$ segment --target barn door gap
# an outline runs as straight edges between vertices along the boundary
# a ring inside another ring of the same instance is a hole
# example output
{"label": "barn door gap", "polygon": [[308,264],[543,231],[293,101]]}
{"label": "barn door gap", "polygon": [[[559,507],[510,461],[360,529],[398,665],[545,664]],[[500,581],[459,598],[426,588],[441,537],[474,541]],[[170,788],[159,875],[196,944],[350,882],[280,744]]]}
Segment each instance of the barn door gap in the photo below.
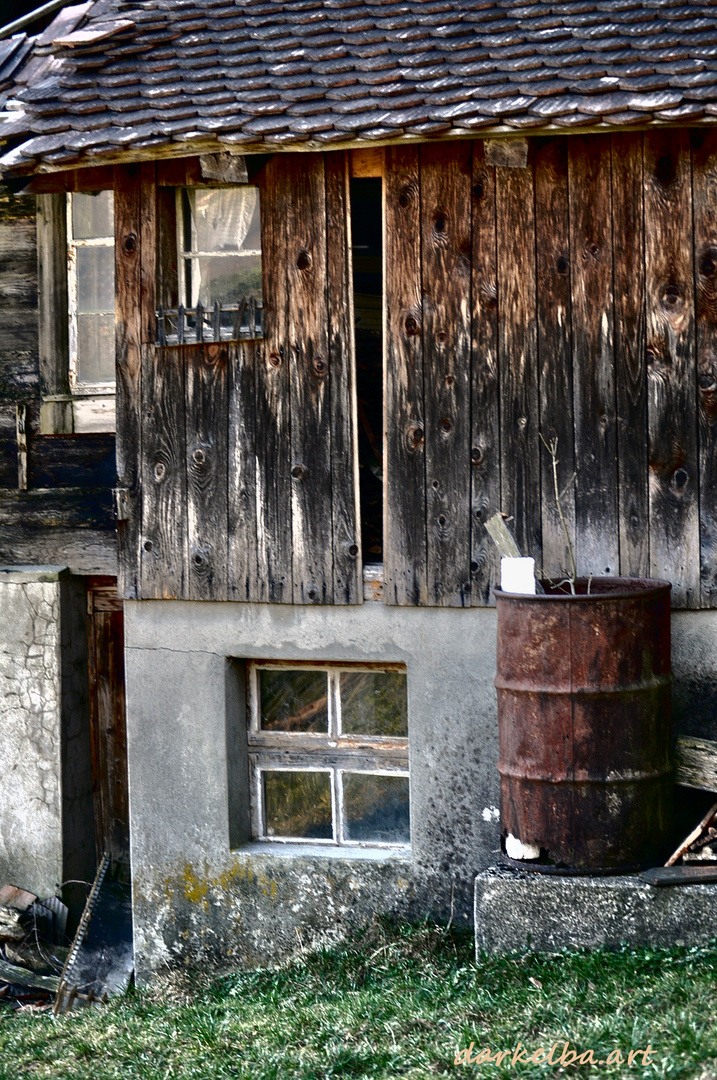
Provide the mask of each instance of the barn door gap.
{"label": "barn door gap", "polygon": [[359,482],[362,555],[364,565],[381,563],[383,559],[383,331],[382,314],[383,270],[382,227],[382,180],[378,176],[351,179],[352,256],[355,324],[355,345],[358,421]]}

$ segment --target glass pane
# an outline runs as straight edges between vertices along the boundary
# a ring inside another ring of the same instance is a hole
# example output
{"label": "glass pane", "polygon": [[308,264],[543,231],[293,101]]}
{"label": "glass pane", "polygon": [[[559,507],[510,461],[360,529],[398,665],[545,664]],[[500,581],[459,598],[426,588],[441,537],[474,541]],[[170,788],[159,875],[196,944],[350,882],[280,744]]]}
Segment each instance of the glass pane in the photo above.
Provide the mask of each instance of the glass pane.
{"label": "glass pane", "polygon": [[408,843],[410,839],[409,814],[409,777],[364,774],[343,772],[344,814],[344,831],[346,840],[387,843]]}
{"label": "glass pane", "polygon": [[330,774],[326,772],[263,771],[262,775],[267,836],[324,839],[333,839]]}
{"label": "glass pane", "polygon": [[82,313],[114,312],[115,305],[114,290],[114,248],[111,246],[103,247],[79,247],[75,249],[77,276],[77,291],[78,311]]}
{"label": "glass pane", "polygon": [[114,236],[113,205],[113,191],[104,191],[93,195],[85,194],[72,194],[72,227],[74,239],[83,239]]}
{"label": "glass pane", "polygon": [[342,731],[347,734],[407,737],[407,712],[406,675],[400,672],[373,672],[341,673],[340,680]]}
{"label": "glass pane", "polygon": [[260,727],[265,730],[300,732],[328,732],[328,681],[326,672],[287,670],[260,670]]}
{"label": "glass pane", "polygon": [[206,253],[231,252],[251,250],[259,251],[261,246],[259,199],[258,188],[250,186],[224,189],[189,189],[188,196],[194,234],[191,250]]}
{"label": "glass pane", "polygon": [[78,319],[78,368],[77,379],[81,383],[111,382],[115,380],[115,314],[93,315],[79,314]]}
{"label": "glass pane", "polygon": [[258,300],[262,300],[262,286],[261,257],[257,255],[235,256],[185,257],[185,279],[187,283],[186,305],[194,308],[199,302],[205,307],[212,307],[217,300],[222,304],[236,304],[239,298],[252,296]]}

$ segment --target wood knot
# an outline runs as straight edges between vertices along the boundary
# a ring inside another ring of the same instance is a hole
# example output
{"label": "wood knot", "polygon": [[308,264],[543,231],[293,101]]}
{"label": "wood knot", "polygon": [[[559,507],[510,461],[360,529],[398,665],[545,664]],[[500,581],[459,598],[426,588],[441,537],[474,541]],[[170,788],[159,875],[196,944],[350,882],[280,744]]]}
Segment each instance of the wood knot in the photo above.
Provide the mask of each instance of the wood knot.
{"label": "wood knot", "polygon": [[193,557],[193,561],[195,566],[200,567],[206,562],[205,556],[200,552],[196,552]]}
{"label": "wood knot", "polygon": [[447,333],[442,330],[437,332],[435,336],[436,340],[439,344],[444,344],[447,340]]}
{"label": "wood knot", "polygon": [[412,336],[416,334],[419,328],[417,320],[412,316],[408,316],[406,319],[404,324],[405,332],[408,336]]}
{"label": "wood knot", "polygon": [[143,546],[145,551],[150,553],[153,549],[153,544],[150,540],[146,540],[148,541],[145,541]]}
{"label": "wood knot", "polygon": [[408,432],[408,445],[409,451],[415,451],[423,444],[424,438],[424,430],[422,426],[417,425],[410,428]]}
{"label": "wood knot", "polygon": [[325,359],[321,357],[317,357],[314,362],[314,371],[317,376],[322,376],[326,373],[328,369],[328,365]]}
{"label": "wood knot", "polygon": [[316,601],[318,598],[318,592],[316,588],[312,586],[307,591],[307,598],[311,601]]}
{"label": "wood knot", "polygon": [[446,514],[442,514],[438,516],[437,521],[438,525],[442,528],[446,526],[447,520]]}
{"label": "wood knot", "polygon": [[471,573],[477,573],[480,568],[479,563],[474,560],[470,562],[470,569]]}
{"label": "wood knot", "polygon": [[682,303],[683,297],[682,290],[678,284],[674,282],[668,282],[663,291],[661,298],[662,307],[673,309]]}
{"label": "wood knot", "polygon": [[163,462],[157,462],[154,468],[154,476],[156,481],[161,481],[164,477],[166,473],[166,467]]}
{"label": "wood knot", "polygon": [[453,386],[455,382],[455,378],[452,374],[448,374],[445,378],[445,384],[449,387]]}
{"label": "wood knot", "polygon": [[122,246],[125,254],[130,255],[134,254],[137,248],[137,236],[133,232],[124,237]]}
{"label": "wood knot", "polygon": [[564,254],[558,257],[556,264],[556,270],[559,275],[563,276],[567,276],[569,272],[569,260]]}
{"label": "wood knot", "polygon": [[449,433],[452,429],[453,424],[451,418],[446,416],[441,421],[441,430],[445,433]]}
{"label": "wood knot", "polygon": [[348,551],[349,556],[353,558],[358,557],[359,549],[357,544],[354,543],[349,546]]}
{"label": "wood knot", "polygon": [[678,468],[674,473],[672,479],[672,486],[677,494],[683,494],[688,483],[689,479],[689,475],[686,469],[682,468]]}
{"label": "wood knot", "polygon": [[656,164],[655,174],[657,181],[663,189],[670,187],[673,183],[676,177],[676,164],[675,160],[671,154],[666,153],[660,156]]}
{"label": "wood knot", "polygon": [[413,201],[414,195],[413,190],[411,185],[406,185],[401,190],[398,197],[398,205],[404,209],[410,206]]}
{"label": "wood knot", "polygon": [[431,485],[433,489],[437,491],[438,490],[440,485],[438,480],[434,480]]}
{"label": "wood knot", "polygon": [[705,252],[700,262],[699,271],[703,277],[709,277],[713,275],[717,266],[717,249],[711,248],[706,252]]}
{"label": "wood knot", "polygon": [[271,353],[268,359],[271,366],[275,368],[279,367],[281,362],[281,358],[279,354],[275,353]]}
{"label": "wood knot", "polygon": [[475,199],[480,199],[484,196],[485,188],[484,183],[482,180],[478,180],[472,187],[472,193]]}
{"label": "wood knot", "polygon": [[297,257],[296,266],[301,272],[309,269],[312,261],[310,253],[306,250],[302,250]]}
{"label": "wood knot", "polygon": [[438,212],[434,217],[434,229],[438,234],[445,233],[447,228],[447,218],[446,214],[442,212]]}
{"label": "wood knot", "polygon": [[471,463],[474,465],[479,465],[483,462],[484,456],[482,448],[478,447],[473,447],[471,450]]}
{"label": "wood knot", "polygon": [[296,464],[291,470],[291,475],[294,479],[301,480],[305,478],[308,472],[307,468],[301,464]]}
{"label": "wood knot", "polygon": [[195,465],[199,467],[204,466],[206,459],[206,455],[204,449],[198,448],[193,451],[192,456]]}

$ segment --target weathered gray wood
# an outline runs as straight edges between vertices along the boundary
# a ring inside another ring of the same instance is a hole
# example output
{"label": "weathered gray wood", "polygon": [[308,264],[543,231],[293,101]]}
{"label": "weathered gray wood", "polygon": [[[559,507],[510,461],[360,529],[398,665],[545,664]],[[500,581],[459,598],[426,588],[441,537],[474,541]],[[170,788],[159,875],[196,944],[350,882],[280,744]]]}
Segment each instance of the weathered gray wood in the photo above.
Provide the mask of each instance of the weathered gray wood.
{"label": "weathered gray wood", "polygon": [[717,792],[717,742],[693,737],[682,736],[677,738],[676,753],[676,783],[688,787]]}
{"label": "weathered gray wood", "polygon": [[[115,482],[115,435],[110,433],[77,434],[62,436],[33,436],[31,432],[28,449],[29,467],[29,487],[77,486],[113,488]],[[0,419],[0,433],[3,424]]]}
{"label": "weathered gray wood", "polygon": [[470,606],[471,488],[470,444],[471,360],[471,221],[472,147],[467,141],[422,146],[420,155],[424,378],[428,603],[440,606]]}
{"label": "weathered gray wood", "polygon": [[[572,480],[575,470],[573,422],[572,379],[570,264],[571,259],[568,190],[567,139],[561,138],[538,143],[535,150],[536,284],[541,433],[548,443],[557,438],[558,484],[563,512],[569,534],[575,537],[575,488]],[[563,578],[571,573],[570,554],[554,496],[552,457],[541,442],[540,451],[540,468],[542,501],[542,578]]]}
{"label": "weathered gray wood", "polygon": [[69,364],[66,194],[42,195],[37,198],[38,333],[40,388],[43,396],[67,395],[67,400],[42,401],[41,409],[41,430],[43,434],[70,434],[73,429],[72,403],[69,399]]}
{"label": "weathered gray wood", "polygon": [[142,599],[165,598],[187,598],[186,565],[187,529],[187,476],[185,464],[185,419],[184,360],[183,349],[144,345],[142,360],[142,421],[143,425],[142,484],[142,522],[140,548],[141,595]]}
{"label": "weathered gray wood", "polygon": [[611,221],[610,160],[609,140],[593,137],[571,137],[568,142],[570,221],[575,466],[577,473],[575,500],[575,553],[579,575],[616,574],[619,568],[618,498],[612,291],[613,237]]}
{"label": "weathered gray wood", "polygon": [[230,600],[255,601],[261,599],[261,588],[258,579],[257,530],[255,372],[257,363],[262,363],[261,345],[252,341],[231,344],[228,348],[228,500],[227,595]]}
{"label": "weathered gray wood", "polygon": [[359,509],[358,451],[356,411],[356,376],[354,362],[354,327],[349,226],[349,154],[344,151],[325,155],[326,185],[327,273],[329,332],[331,419],[331,463],[333,576],[333,604],[355,604],[362,602],[362,576]]}
{"label": "weathered gray wood", "polygon": [[19,403],[16,407],[16,430],[17,452],[17,487],[21,490],[28,490],[28,450],[27,427],[27,404]]}
{"label": "weathered gray wood", "polygon": [[112,529],[114,521],[111,490],[103,488],[98,489],[59,487],[48,489],[21,490],[15,489],[0,489],[0,526],[15,525],[19,532],[37,525],[46,528],[71,527],[79,529]]}
{"label": "weathered gray wood", "polygon": [[142,450],[141,395],[141,339],[142,325],[141,310],[138,300],[141,290],[141,220],[142,216],[140,166],[116,167],[114,204],[115,230],[116,348],[116,407],[117,427],[116,440],[117,486],[127,490],[127,518],[117,523],[118,591],[120,596],[131,600],[139,597],[139,546],[141,522],[141,494],[140,463]]}
{"label": "weathered gray wood", "polygon": [[521,552],[512,533],[509,529],[502,514],[497,512],[485,522],[485,530],[493,542],[500,557],[513,558],[521,558]]}
{"label": "weathered gray wood", "polygon": [[471,376],[471,563],[471,605],[476,606],[490,603],[492,585],[499,579],[499,561],[494,545],[486,539],[485,523],[500,507],[500,468],[497,269],[495,185],[495,171],[485,160],[483,142],[477,141],[473,145],[472,208],[472,301],[471,321],[472,343]]}
{"label": "weathered gray wood", "polygon": [[0,304],[0,396],[12,402],[28,401],[39,395],[36,228],[34,199],[26,196],[17,196],[5,191],[0,191],[0,290],[2,297]]}
{"label": "weathered gray wood", "polygon": [[501,442],[501,510],[514,518],[512,526],[523,555],[535,558],[537,566],[542,563],[541,538],[540,461],[536,307],[534,183],[532,161],[526,169],[496,168],[496,189],[498,273]]}
{"label": "weathered gray wood", "polygon": [[698,483],[699,462],[697,444],[691,177],[688,131],[649,131],[644,137],[645,256],[646,299],[646,347],[648,359],[648,415],[650,486],[650,554],[651,576],[671,580],[673,607],[694,607],[700,602]]}
{"label": "weathered gray wood", "polygon": [[187,529],[187,594],[191,600],[223,600],[227,598],[227,534],[228,512],[227,482],[228,422],[227,373],[228,347],[213,343],[183,346],[186,396]]}
{"label": "weathered gray wood", "polygon": [[717,607],[717,139],[711,129],[692,133],[692,175],[696,301],[697,406],[699,447],[699,487],[701,602],[704,607]]}
{"label": "weathered gray wood", "polygon": [[256,394],[257,540],[259,599],[275,603],[292,603],[292,591],[290,437],[289,378],[290,357],[287,334],[287,250],[285,203],[290,196],[283,178],[281,155],[277,155],[268,162],[261,178],[262,266],[266,326],[264,343],[256,362]]}
{"label": "weathered gray wood", "polygon": [[63,525],[54,520],[49,528],[46,523],[30,527],[24,520],[24,507],[16,504],[8,515],[9,523],[0,527],[0,565],[17,565],[42,564],[67,566],[72,574],[116,574],[117,565],[116,550],[116,537],[113,520],[109,515],[102,528],[77,528],[71,525]]}
{"label": "weathered gray wood", "polygon": [[384,463],[384,602],[391,604],[425,604],[428,600],[426,549],[425,415],[424,411],[420,223],[420,183],[417,147],[402,146],[386,148],[386,178],[384,188],[385,375],[384,400],[385,430]]}
{"label": "weathered gray wood", "polygon": [[642,137],[640,133],[620,133],[611,138],[612,182],[615,380],[616,384],[620,567],[621,576],[649,577],[649,507],[647,445],[647,373],[645,355],[645,300]]}
{"label": "weathered gray wood", "polygon": [[326,190],[323,156],[282,155],[282,176],[287,196],[284,202],[287,230],[286,254],[291,418],[290,429],[291,451],[292,562],[293,603],[333,603],[333,581],[331,461],[331,414],[327,290]]}

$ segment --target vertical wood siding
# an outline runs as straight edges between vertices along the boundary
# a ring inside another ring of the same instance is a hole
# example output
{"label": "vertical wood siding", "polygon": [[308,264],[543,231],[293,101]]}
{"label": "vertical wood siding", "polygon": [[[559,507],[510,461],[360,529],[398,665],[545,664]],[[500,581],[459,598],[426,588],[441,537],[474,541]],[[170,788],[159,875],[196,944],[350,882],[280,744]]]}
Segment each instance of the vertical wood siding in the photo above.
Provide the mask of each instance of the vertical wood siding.
{"label": "vertical wood siding", "polygon": [[[483,143],[459,144],[388,150],[386,160],[386,599],[387,603],[487,604],[498,563],[485,537],[484,520],[499,509],[509,516],[519,544],[550,577],[567,570],[567,549],[555,507],[551,461],[539,435],[558,440],[559,480],[580,573],[662,577],[673,581],[673,602],[680,607],[717,606],[717,135],[666,131],[532,140],[525,168],[486,164]],[[465,586],[465,562],[469,561],[470,589]],[[437,514],[445,518],[444,534],[437,526]]]}

